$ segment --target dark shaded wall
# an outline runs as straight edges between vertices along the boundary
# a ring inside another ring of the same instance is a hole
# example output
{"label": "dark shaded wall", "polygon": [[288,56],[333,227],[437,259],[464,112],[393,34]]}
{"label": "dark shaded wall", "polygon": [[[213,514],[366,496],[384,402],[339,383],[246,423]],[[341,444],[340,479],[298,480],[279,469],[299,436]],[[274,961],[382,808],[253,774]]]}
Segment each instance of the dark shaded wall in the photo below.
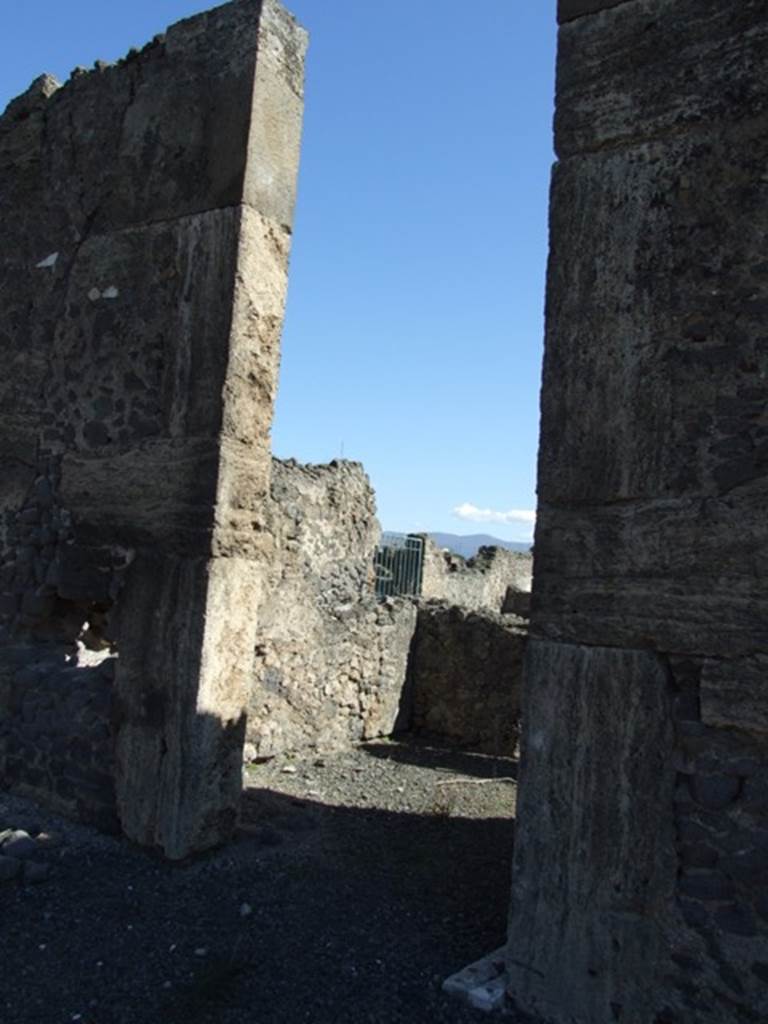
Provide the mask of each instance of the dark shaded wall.
{"label": "dark shaded wall", "polygon": [[64,662],[56,649],[20,645],[6,647],[0,666],[0,778],[7,791],[44,803],[60,813],[108,832],[120,832],[116,806],[114,747],[112,723],[116,658],[108,654],[87,666]]}
{"label": "dark shaded wall", "polygon": [[117,804],[128,836],[177,857],[220,841],[232,826],[238,805],[245,706],[251,674],[255,621],[271,540],[263,528],[269,489],[269,432],[275,388],[301,123],[304,33],[275,0],[239,0],[180,23],[117,65],[76,74],[62,87],[46,76],[10,105],[0,121],[0,220],[4,242],[0,278],[0,523],[0,608],[7,638],[72,650],[87,621],[117,650],[115,736]]}
{"label": "dark shaded wall", "polygon": [[768,333],[768,176],[768,11],[758,0],[562,0],[558,64],[555,166],[551,200],[551,235],[532,617],[525,681],[523,757],[508,955],[508,991],[519,1007],[550,1020],[571,1024],[759,1021],[768,1016],[768,657]]}
{"label": "dark shaded wall", "polygon": [[410,727],[417,733],[423,732],[472,750],[509,757],[515,754],[519,731],[522,667],[527,637],[526,623],[516,616],[500,614],[484,608],[477,610],[443,602],[420,603],[408,664],[408,697]]}

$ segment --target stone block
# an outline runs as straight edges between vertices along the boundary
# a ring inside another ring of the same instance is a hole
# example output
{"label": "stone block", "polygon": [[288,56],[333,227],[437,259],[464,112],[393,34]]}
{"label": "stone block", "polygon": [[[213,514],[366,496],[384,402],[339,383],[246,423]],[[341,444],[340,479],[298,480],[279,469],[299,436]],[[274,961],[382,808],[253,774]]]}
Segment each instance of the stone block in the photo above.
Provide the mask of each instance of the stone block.
{"label": "stone block", "polygon": [[[556,149],[561,159],[575,154],[626,146],[645,141],[669,140],[686,132],[710,134],[709,125],[758,119],[767,107],[761,75],[765,68],[767,27],[761,0],[719,0],[703,8],[699,0],[620,0],[604,16],[581,17],[563,26],[559,38],[557,74]],[[564,2],[561,15],[571,12],[589,14],[608,5],[601,0]]]}
{"label": "stone block", "polygon": [[[99,619],[90,639],[116,641],[120,654],[114,717],[119,811],[127,834],[178,858],[227,838],[237,816],[240,758],[260,590],[268,574],[269,431],[275,390],[300,137],[305,34],[276,0],[239,0],[180,22],[130,60],[74,76],[62,88],[43,80],[0,118],[0,212],[6,244],[0,275],[0,360],[11,370],[0,379],[0,457],[14,469],[0,479],[0,561],[14,564],[12,591],[23,599],[20,623],[37,642],[73,643],[86,620]],[[68,736],[47,755],[55,799],[68,806],[106,801],[105,786],[90,774],[92,763],[76,752],[85,778],[68,779]],[[82,741],[90,725],[77,711]]]}
{"label": "stone block", "polygon": [[762,167],[768,158],[768,23],[761,0],[629,0],[618,4],[561,3],[555,129],[558,162],[553,173],[535,560],[508,961],[509,992],[521,1010],[557,1024],[694,1020],[699,1024],[767,1017],[768,999],[749,955],[762,938],[751,912],[762,915],[760,868],[766,809],[761,779],[764,751],[767,628],[768,458],[765,312],[768,307],[767,220]]}
{"label": "stone block", "polygon": [[726,775],[711,775],[695,774],[690,781],[691,792],[695,801],[702,806],[715,810],[723,809],[737,799],[741,789],[741,783],[737,777]]}
{"label": "stone block", "polygon": [[701,707],[702,719],[707,725],[736,728],[763,735],[768,731],[768,655],[754,654],[740,659],[710,659],[705,662],[701,683]]}
{"label": "stone block", "polygon": [[497,1011],[503,1008],[506,1000],[504,971],[506,950],[502,948],[474,963],[446,979],[441,987],[446,994],[462,999],[474,1008],[486,1012]]}
{"label": "stone block", "polygon": [[507,991],[514,1003],[543,1018],[562,1019],[561,993],[586,1022],[611,1020],[611,1001],[633,1007],[634,1021],[652,1019],[654,967],[663,950],[662,937],[653,920],[655,906],[673,890],[677,871],[674,824],[669,813],[675,779],[672,756],[674,740],[666,666],[654,652],[585,647],[530,639],[526,656],[521,767],[507,959]]}

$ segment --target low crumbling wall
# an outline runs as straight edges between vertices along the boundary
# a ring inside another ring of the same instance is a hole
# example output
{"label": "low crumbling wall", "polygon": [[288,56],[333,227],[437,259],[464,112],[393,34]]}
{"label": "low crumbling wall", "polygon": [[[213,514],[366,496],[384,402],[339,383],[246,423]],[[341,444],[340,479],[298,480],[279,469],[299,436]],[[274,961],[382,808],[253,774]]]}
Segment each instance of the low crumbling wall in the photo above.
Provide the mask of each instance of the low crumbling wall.
{"label": "low crumbling wall", "polygon": [[372,587],[373,552],[379,537],[373,491],[361,465],[343,461],[314,466],[273,460],[271,528],[275,544],[275,556],[265,602],[260,611],[252,692],[248,710],[247,739],[255,756],[269,756],[283,751],[309,747],[332,749],[393,732],[398,715],[408,653],[417,613],[413,603],[401,600],[376,601]]}
{"label": "low crumbling wall", "polygon": [[414,731],[423,731],[472,749],[493,754],[513,755],[517,743],[520,711],[522,664],[527,634],[525,624],[519,618],[484,611],[479,612],[442,603],[428,603],[420,607],[409,666],[411,693],[411,725]]}
{"label": "low crumbling wall", "polygon": [[510,593],[527,593],[531,591],[532,558],[530,554],[512,551],[499,547],[482,547],[471,560],[441,549],[429,538],[425,536],[424,562],[421,594],[427,600],[438,600],[468,608],[501,611]]}
{"label": "low crumbling wall", "polygon": [[373,590],[373,556],[380,534],[372,488],[360,464],[337,460],[327,465],[306,465],[274,459],[272,473],[270,529],[275,552],[266,598],[261,609],[247,729],[249,755],[261,757],[308,747],[328,750],[402,730],[425,730],[447,741],[489,751],[514,751],[519,700],[519,669],[525,634],[521,620],[498,614],[509,590],[520,593],[530,582],[530,557],[496,548],[484,549],[471,561],[445,555],[428,539],[425,552],[424,592],[450,596],[441,605],[401,599],[376,600]]}
{"label": "low crumbling wall", "polygon": [[391,599],[381,602],[366,597],[351,608],[336,614],[308,608],[302,632],[282,631],[257,648],[255,682],[249,714],[247,736],[253,756],[269,756],[286,751],[309,748],[329,751],[391,733],[404,724],[400,710],[408,653],[416,622],[416,608],[410,601]]}
{"label": "low crumbling wall", "polygon": [[78,664],[74,654],[67,661],[62,648],[51,646],[46,650],[18,644],[7,647],[0,672],[0,777],[9,791],[41,801],[60,813],[107,831],[119,830],[115,795],[113,738],[111,725],[115,660],[111,655],[94,658],[92,664]]}

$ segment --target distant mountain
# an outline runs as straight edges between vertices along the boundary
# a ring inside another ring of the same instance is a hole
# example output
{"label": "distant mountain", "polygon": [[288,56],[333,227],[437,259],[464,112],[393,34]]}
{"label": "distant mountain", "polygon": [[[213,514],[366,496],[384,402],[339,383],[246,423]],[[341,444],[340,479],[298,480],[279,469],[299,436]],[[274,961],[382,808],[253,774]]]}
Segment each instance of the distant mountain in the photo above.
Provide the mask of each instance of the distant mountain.
{"label": "distant mountain", "polygon": [[[439,548],[445,548],[465,558],[470,558],[476,554],[478,549],[483,546],[495,546],[518,552],[529,553],[532,547],[532,542],[522,542],[508,541],[486,534],[462,535],[434,532],[429,532],[428,535]],[[383,531],[383,543],[386,543],[386,538],[405,538],[407,534],[396,531]],[[418,535],[426,531],[412,531]]]}
{"label": "distant mountain", "polygon": [[465,535],[458,535],[446,533],[430,533],[429,535],[440,548],[447,548],[465,558],[473,557],[480,546],[494,546],[516,551],[528,553],[533,542],[521,542],[507,541],[487,534]]}

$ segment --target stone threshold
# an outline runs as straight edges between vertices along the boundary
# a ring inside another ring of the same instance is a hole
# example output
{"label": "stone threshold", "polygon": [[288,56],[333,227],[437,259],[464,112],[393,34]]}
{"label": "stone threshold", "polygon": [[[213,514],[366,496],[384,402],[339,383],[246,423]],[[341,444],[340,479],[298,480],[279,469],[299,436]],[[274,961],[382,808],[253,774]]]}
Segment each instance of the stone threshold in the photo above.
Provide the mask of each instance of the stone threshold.
{"label": "stone threshold", "polygon": [[506,996],[506,967],[505,963],[506,947],[501,947],[447,978],[443,983],[442,988],[445,993],[460,999],[472,1007],[487,1012],[494,1012],[504,1011],[507,1005]]}

